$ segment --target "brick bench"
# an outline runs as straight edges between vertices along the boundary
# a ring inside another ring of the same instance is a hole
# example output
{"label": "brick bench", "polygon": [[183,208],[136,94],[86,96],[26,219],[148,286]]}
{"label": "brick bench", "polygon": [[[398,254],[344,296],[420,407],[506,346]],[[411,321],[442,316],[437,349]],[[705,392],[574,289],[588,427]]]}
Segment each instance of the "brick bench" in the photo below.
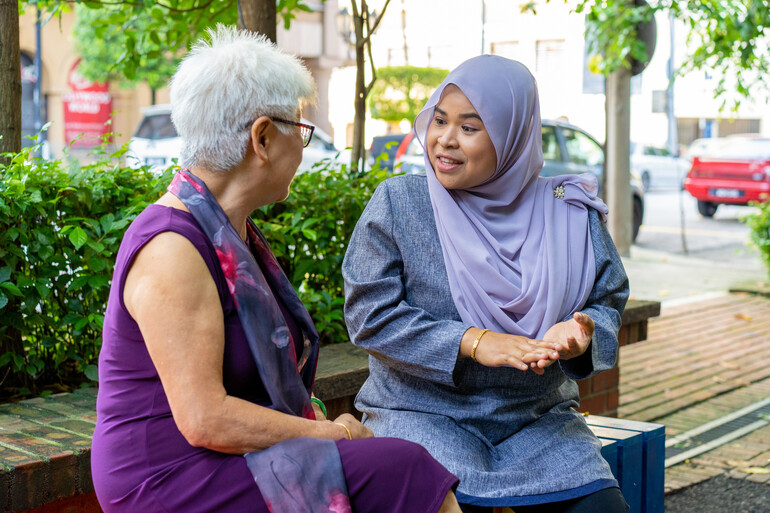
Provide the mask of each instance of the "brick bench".
{"label": "brick bench", "polygon": [[[93,491],[90,467],[90,445],[96,419],[95,412],[96,388],[87,388],[73,392],[0,405],[0,507],[2,511],[33,513],[101,513]],[[331,418],[348,411],[359,416],[352,405],[355,396],[368,375],[368,359],[366,353],[349,343],[322,347],[314,392],[326,403]],[[580,383],[582,411],[616,417],[619,373],[616,369]],[[647,301],[630,301],[625,312],[619,338],[622,346],[646,339],[647,319],[659,315],[660,303]]]}

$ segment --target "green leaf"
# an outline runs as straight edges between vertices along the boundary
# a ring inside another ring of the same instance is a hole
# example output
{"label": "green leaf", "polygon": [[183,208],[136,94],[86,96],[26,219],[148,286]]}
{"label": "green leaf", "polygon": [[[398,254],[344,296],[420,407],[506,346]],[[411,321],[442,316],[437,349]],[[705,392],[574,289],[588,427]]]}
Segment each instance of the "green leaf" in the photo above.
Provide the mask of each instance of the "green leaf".
{"label": "green leaf", "polygon": [[1,291],[0,292],[0,309],[4,308],[8,303],[9,301],[6,295]]}
{"label": "green leaf", "polygon": [[46,299],[50,293],[51,289],[49,285],[44,283],[36,283],[35,288],[42,299]]}
{"label": "green leaf", "polygon": [[0,367],[2,367],[9,364],[12,358],[13,353],[11,352],[7,352],[0,356]]}
{"label": "green leaf", "polygon": [[317,232],[311,229],[303,229],[302,232],[304,236],[313,241],[317,241]]}
{"label": "green leaf", "polygon": [[1,287],[5,289],[13,295],[19,297],[24,297],[24,295],[19,289],[16,285],[10,282],[2,282],[4,283],[0,283],[0,287]]}
{"label": "green leaf", "polygon": [[14,353],[12,355],[13,365],[14,363],[14,369],[17,371],[24,369],[25,365],[25,361],[24,357],[18,354]]}
{"label": "green leaf", "polygon": [[88,282],[89,278],[88,276],[79,276],[74,278],[67,288],[67,292],[78,290],[82,288]]}
{"label": "green leaf", "polygon": [[108,284],[109,280],[106,276],[100,275],[95,275],[97,276],[92,276],[88,279],[88,283],[92,288],[97,289],[102,287]]}
{"label": "green leaf", "polygon": [[108,262],[103,258],[93,257],[88,261],[88,265],[91,270],[97,273],[101,272],[108,267]]}
{"label": "green leaf", "polygon": [[98,369],[96,365],[89,364],[91,365],[87,365],[84,369],[84,373],[86,377],[92,381],[98,382]]}
{"label": "green leaf", "polygon": [[71,230],[69,234],[69,238],[72,243],[76,249],[80,249],[87,241],[88,237],[84,230],[78,226]]}
{"label": "green leaf", "polygon": [[42,261],[46,261],[52,256],[54,255],[54,249],[51,245],[46,245],[39,248],[38,255]]}
{"label": "green leaf", "polygon": [[11,275],[11,271],[10,267],[7,266],[5,267],[0,268],[0,283],[4,282],[9,280]]}

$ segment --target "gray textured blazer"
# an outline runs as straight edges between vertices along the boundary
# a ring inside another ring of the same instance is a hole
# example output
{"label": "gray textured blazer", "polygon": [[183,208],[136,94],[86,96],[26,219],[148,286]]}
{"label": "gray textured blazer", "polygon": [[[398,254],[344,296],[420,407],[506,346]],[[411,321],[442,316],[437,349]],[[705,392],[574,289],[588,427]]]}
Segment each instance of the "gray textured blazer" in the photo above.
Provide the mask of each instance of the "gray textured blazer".
{"label": "gray textured blazer", "polygon": [[345,316],[352,342],[369,353],[370,375],[356,398],[356,407],[364,413],[364,422],[378,436],[398,437],[421,444],[460,480],[458,498],[461,502],[489,506],[511,506],[549,502],[581,496],[617,484],[600,453],[600,445],[576,410],[579,389],[573,379],[582,379],[613,367],[617,354],[617,333],[628,294],[628,281],[619,256],[598,213],[591,209],[589,219],[596,264],[596,282],[583,310],[597,325],[589,351],[580,357],[549,366],[543,376],[510,368],[488,368],[458,357],[460,339],[470,326],[462,321],[453,303],[425,175],[407,175],[390,178],[380,185],[360,218],[350,241],[342,269],[345,280]]}

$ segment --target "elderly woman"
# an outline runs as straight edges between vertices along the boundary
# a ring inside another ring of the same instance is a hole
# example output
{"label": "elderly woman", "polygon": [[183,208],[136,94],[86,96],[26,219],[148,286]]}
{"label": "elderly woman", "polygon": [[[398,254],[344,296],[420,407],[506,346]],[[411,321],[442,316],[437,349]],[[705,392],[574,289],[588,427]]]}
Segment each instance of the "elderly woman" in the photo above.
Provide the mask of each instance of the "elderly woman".
{"label": "elderly woman", "polygon": [[183,141],[183,169],[177,174],[165,195],[139,215],[127,230],[118,255],[104,327],[96,426],[92,449],[92,473],[97,496],[105,512],[384,512],[460,512],[453,492],[458,480],[418,445],[398,439],[373,439],[370,431],[347,413],[329,422],[311,394],[318,352],[318,336],[311,320],[249,215],[260,206],[285,199],[314,127],[300,123],[300,107],[316,92],[310,75],[295,57],[283,54],[263,38],[221,26],[210,33],[211,43],[199,42],[181,64],[171,83],[172,118]]}
{"label": "elderly woman", "polygon": [[357,224],[343,266],[346,290],[345,317],[354,343],[369,352],[370,375],[356,399],[356,407],[364,413],[364,424],[378,436],[398,436],[421,444],[461,480],[457,495],[464,511],[484,511],[493,506],[514,507],[516,512],[622,512],[627,508],[597,440],[576,410],[579,398],[575,381],[611,368],[616,361],[618,324],[628,295],[627,277],[603,222],[608,208],[596,197],[597,181],[589,176],[538,177],[543,164],[539,104],[535,80],[522,64],[499,57],[486,55],[468,60],[448,75],[416,119],[414,133],[425,149],[426,176],[408,175],[391,178],[381,184]]}

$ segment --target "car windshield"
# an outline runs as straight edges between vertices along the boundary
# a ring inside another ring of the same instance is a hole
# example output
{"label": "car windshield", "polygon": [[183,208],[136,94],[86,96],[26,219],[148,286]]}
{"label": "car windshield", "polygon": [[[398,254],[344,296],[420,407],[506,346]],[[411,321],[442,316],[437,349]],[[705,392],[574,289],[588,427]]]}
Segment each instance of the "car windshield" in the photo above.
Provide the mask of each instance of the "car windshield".
{"label": "car windshield", "polygon": [[770,139],[746,139],[744,140],[737,139],[731,140],[709,154],[712,158],[727,159],[752,160],[759,159],[770,160]]}
{"label": "car windshield", "polygon": [[177,132],[171,120],[170,114],[164,114],[147,115],[142,122],[135,133],[134,137],[154,140],[161,139],[166,139],[173,138],[178,136]]}

